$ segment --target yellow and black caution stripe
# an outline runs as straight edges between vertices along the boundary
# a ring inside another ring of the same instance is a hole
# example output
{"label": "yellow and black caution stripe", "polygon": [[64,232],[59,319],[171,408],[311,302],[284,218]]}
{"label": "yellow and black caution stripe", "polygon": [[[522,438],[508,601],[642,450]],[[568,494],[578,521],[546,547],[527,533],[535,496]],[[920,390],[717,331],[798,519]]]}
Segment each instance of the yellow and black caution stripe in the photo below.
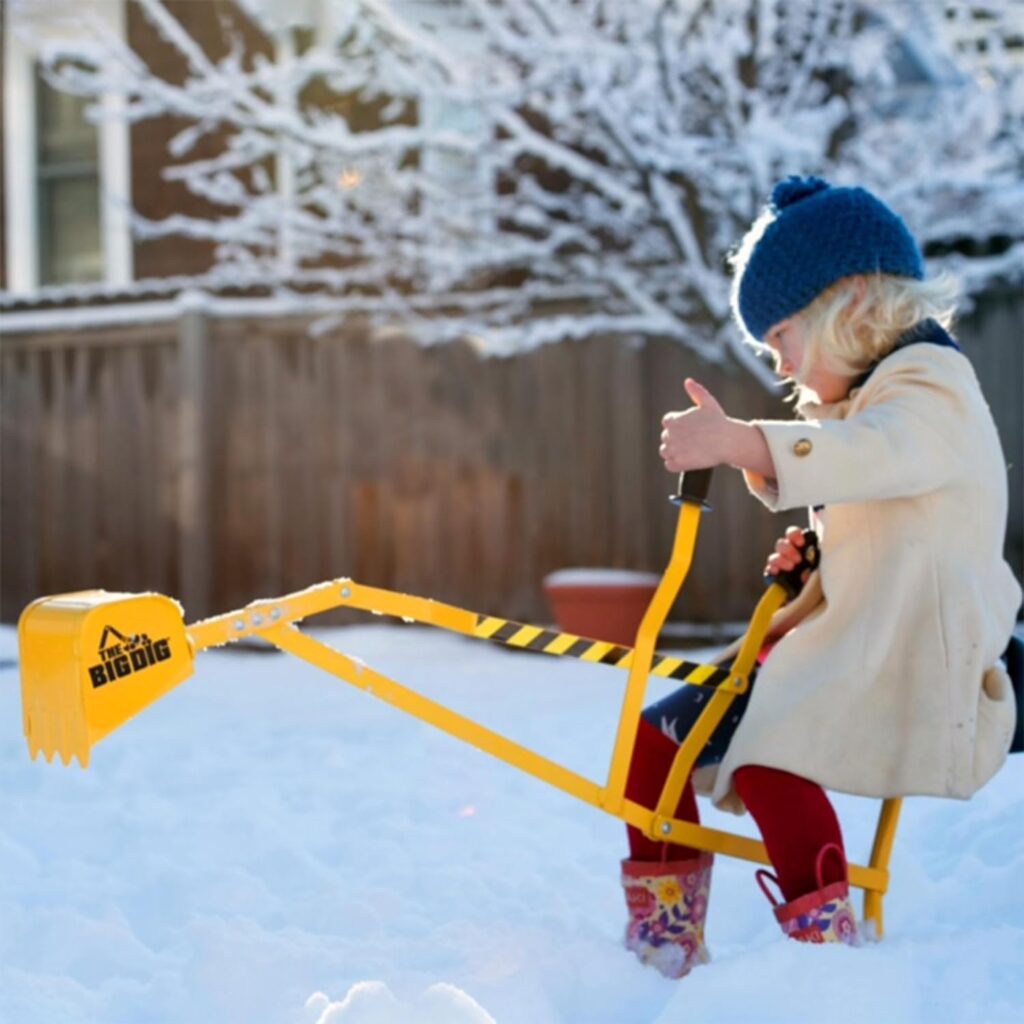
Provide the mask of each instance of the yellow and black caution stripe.
{"label": "yellow and black caution stripe", "polygon": [[[634,649],[603,641],[596,641],[495,617],[479,615],[474,633],[478,637],[522,649],[575,658],[585,661],[627,669],[631,666]],[[693,684],[716,686],[730,677],[727,670],[717,666],[688,662],[681,659],[655,653],[652,663],[651,675],[676,679]]]}

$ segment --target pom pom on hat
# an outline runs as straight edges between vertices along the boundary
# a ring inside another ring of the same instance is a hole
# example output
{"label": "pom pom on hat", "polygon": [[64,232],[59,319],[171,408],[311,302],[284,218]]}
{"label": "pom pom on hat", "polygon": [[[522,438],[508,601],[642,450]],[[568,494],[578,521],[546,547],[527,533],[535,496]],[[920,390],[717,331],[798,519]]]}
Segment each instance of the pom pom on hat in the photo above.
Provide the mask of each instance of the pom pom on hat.
{"label": "pom pom on hat", "polygon": [[791,175],[774,186],[771,196],[771,205],[777,210],[781,210],[800,200],[813,195],[831,187],[829,183],[823,179],[814,176],[802,177]]}
{"label": "pom pom on hat", "polygon": [[733,289],[733,310],[750,335],[761,340],[772,326],[799,312],[834,282],[854,274],[879,272],[921,280],[925,272],[920,250],[902,219],[873,194],[862,188],[834,187],[822,178],[790,176],[775,185],[763,220],[758,221],[761,233],[748,251],[745,263],[738,264]]}

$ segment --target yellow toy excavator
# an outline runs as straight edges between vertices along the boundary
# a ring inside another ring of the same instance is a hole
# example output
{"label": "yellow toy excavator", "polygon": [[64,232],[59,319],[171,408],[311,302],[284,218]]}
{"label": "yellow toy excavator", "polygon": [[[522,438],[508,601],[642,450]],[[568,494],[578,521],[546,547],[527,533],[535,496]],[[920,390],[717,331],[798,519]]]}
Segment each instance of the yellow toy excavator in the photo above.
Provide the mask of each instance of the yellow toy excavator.
{"label": "yellow toy excavator", "polygon": [[[559,789],[638,828],[649,837],[768,865],[764,843],[672,817],[692,766],[734,698],[747,691],[757,655],[768,635],[779,635],[800,587],[796,572],[773,577],[755,609],[744,636],[712,664],[698,664],[656,653],[654,645],[689,569],[712,472],[708,469],[679,477],[679,514],[671,558],[644,616],[632,648],[483,615],[431,600],[366,586],[349,579],[335,579],[280,598],[255,601],[241,610],[186,625],[178,602],[157,594],[126,594],[92,590],[41,598],[28,606],[18,621],[24,730],[32,758],[41,751],[49,762],[56,753],[66,765],[75,755],[84,769],[95,744],[190,676],[198,652],[255,635]],[[416,621],[473,637],[615,667],[628,673],[607,779],[595,782],[421,695],[303,633],[297,626],[302,620],[340,606]],[[653,674],[712,689],[712,697],[679,748],[655,809],[648,809],[626,798],[625,789],[648,679]],[[849,866],[849,883],[864,890],[864,916],[882,936],[882,898],[889,884],[888,864],[902,801],[883,800],[868,864]],[[806,546],[805,561],[816,562],[816,547]]]}

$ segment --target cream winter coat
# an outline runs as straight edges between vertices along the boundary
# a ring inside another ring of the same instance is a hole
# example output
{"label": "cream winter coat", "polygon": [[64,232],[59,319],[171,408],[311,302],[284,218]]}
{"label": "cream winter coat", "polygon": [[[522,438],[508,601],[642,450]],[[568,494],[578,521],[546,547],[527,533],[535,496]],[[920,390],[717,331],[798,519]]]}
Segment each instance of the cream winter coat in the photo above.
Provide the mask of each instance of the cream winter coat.
{"label": "cream winter coat", "polygon": [[775,647],[759,674],[750,703],[718,770],[699,772],[694,781],[721,809],[743,811],[732,784],[732,772],[746,764],[770,766],[806,777],[829,789],[879,798],[923,794],[969,798],[1003,763],[1015,728],[1013,688],[998,659],[1009,639],[1022,593],[1002,554],[1007,512],[1006,467],[995,427],[970,363],[958,350],[920,342],[891,353],[861,387],[837,404],[800,407],[806,421],[757,423],[769,445],[778,476],[774,482],[747,474],[748,487],[772,510],[825,505],[819,514],[822,603]]}

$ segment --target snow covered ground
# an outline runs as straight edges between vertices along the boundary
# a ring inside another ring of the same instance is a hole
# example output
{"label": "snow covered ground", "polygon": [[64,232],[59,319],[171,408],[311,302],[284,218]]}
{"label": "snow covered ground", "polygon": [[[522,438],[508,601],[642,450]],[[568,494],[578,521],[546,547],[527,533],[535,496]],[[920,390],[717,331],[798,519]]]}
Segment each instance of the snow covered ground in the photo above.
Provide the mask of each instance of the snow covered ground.
{"label": "snow covered ground", "polygon": [[[1024,759],[1018,755],[970,804],[917,798],[906,802],[894,852],[885,942],[858,950],[783,942],[748,863],[718,859],[707,933],[714,962],[676,983],[638,965],[619,945],[624,916],[617,869],[625,841],[619,823],[283,654],[215,650],[200,656],[195,677],[96,748],[90,770],[29,762],[21,731],[15,630],[4,626],[0,633],[0,1017],[3,1024],[461,1024],[643,1024],[674,1021],[805,1021],[998,1022],[1024,1019]],[[624,673],[506,649],[417,627],[376,624],[313,632],[368,663],[594,778],[604,777]],[[837,798],[852,858],[867,857],[877,803]],[[751,833],[750,821],[717,814],[703,804],[706,822]]]}

